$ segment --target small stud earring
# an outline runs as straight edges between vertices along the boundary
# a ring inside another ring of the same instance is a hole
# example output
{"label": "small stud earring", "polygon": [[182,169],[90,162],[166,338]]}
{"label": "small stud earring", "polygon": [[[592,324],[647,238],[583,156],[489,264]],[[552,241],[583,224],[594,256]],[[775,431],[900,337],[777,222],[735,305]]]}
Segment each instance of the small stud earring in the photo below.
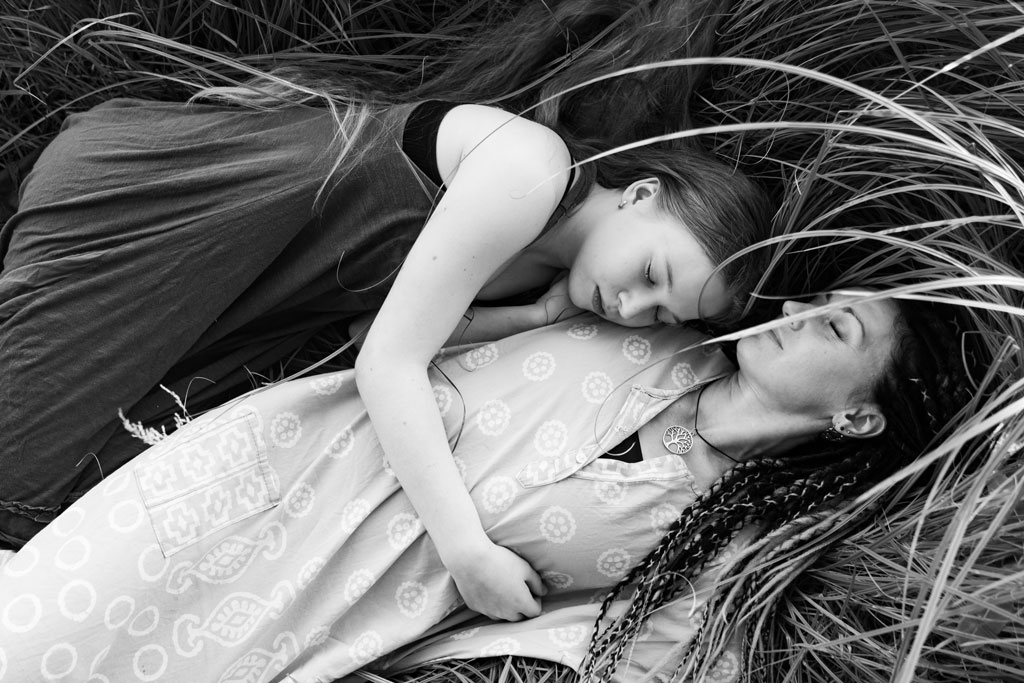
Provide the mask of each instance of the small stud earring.
{"label": "small stud earring", "polygon": [[623,207],[627,204],[627,200],[624,199],[619,203],[617,208],[620,209],[625,208]]}

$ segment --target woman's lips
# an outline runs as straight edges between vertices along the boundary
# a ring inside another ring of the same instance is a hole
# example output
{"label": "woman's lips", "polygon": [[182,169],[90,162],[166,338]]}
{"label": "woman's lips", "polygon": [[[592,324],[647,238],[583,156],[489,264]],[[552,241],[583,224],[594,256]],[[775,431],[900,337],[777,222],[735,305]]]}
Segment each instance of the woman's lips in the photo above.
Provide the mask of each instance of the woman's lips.
{"label": "woman's lips", "polygon": [[599,287],[595,286],[594,293],[592,299],[592,307],[594,312],[601,316],[605,316],[605,312],[602,299],[601,298]]}

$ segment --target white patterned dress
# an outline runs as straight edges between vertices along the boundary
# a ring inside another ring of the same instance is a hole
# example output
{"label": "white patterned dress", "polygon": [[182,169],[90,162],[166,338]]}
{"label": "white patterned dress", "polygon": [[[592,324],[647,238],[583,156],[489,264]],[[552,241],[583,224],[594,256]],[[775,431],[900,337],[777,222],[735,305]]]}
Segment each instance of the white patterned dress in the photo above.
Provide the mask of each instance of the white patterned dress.
{"label": "white patterned dress", "polygon": [[[181,682],[330,681],[371,665],[406,664],[432,658],[429,642],[474,643],[476,649],[456,656],[531,654],[577,666],[589,640],[598,598],[659,540],[665,527],[697,494],[691,474],[675,454],[652,454],[637,464],[598,458],[688,390],[730,369],[728,362],[713,346],[677,350],[703,341],[699,333],[679,328],[629,330],[584,316],[495,343],[450,353],[431,376],[459,467],[491,539],[523,555],[543,576],[550,591],[542,617],[521,623],[452,627],[471,617],[383,456],[348,371],[278,384],[196,419],[103,481],[4,565],[0,579],[0,681]],[[688,620],[675,617],[655,642],[654,658],[693,632]],[[637,659],[635,672],[654,665]]]}

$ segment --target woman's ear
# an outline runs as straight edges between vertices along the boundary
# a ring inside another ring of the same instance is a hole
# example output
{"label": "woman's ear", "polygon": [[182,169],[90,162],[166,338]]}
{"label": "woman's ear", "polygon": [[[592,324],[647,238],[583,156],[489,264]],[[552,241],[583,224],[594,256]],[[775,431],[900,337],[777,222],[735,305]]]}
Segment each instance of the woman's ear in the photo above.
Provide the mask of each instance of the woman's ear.
{"label": "woman's ear", "polygon": [[654,198],[660,190],[660,180],[656,177],[649,177],[633,182],[623,191],[622,198],[623,204],[636,204],[643,201]]}
{"label": "woman's ear", "polygon": [[842,435],[852,438],[870,438],[880,435],[885,429],[887,425],[886,419],[877,405],[872,403],[865,403],[833,415],[833,427]]}

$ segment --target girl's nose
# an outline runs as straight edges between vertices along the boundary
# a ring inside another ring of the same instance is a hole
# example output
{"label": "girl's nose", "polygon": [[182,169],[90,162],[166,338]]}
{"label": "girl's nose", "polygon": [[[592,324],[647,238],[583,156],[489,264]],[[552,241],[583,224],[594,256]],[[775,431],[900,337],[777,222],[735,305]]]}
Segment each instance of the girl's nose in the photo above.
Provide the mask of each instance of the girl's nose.
{"label": "girl's nose", "polygon": [[649,304],[643,297],[627,291],[622,291],[618,297],[618,308],[619,314],[623,321],[631,321],[650,310]]}

